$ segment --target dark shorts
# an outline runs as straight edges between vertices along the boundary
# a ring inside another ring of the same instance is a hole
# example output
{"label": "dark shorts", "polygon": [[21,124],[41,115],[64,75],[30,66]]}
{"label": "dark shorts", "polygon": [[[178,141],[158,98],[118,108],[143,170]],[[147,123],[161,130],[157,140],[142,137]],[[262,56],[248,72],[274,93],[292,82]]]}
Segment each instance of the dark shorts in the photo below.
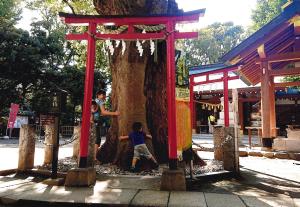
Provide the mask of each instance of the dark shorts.
{"label": "dark shorts", "polygon": [[96,128],[96,139],[95,144],[100,145],[101,143],[101,128],[97,123]]}
{"label": "dark shorts", "polygon": [[183,158],[184,161],[188,161],[193,160],[193,151],[191,146],[190,149],[189,147],[186,151],[185,149],[182,154]]}
{"label": "dark shorts", "polygon": [[100,145],[101,143],[101,137],[106,135],[106,128],[101,125],[103,124],[97,123],[96,126],[96,139],[95,144]]}

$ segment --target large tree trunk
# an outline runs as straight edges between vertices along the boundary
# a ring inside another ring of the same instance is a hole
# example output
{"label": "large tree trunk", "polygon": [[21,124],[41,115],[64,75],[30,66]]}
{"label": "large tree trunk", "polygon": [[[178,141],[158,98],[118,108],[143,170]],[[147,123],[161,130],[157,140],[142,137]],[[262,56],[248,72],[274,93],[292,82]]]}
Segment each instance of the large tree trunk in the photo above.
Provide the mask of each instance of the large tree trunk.
{"label": "large tree trunk", "polygon": [[[166,45],[165,41],[158,42],[156,50],[157,54],[157,60],[150,54],[149,41],[143,44],[144,54],[140,57],[136,47],[136,42],[126,42],[127,47],[123,57],[119,48],[115,51],[114,55],[110,56],[110,65],[112,77],[112,102],[113,110],[120,110],[120,117],[114,118],[105,143],[96,157],[103,163],[115,161],[118,164],[123,167],[127,164],[130,157],[130,143],[125,141],[119,142],[118,137],[122,135],[128,135],[131,130],[132,123],[137,121],[142,122],[144,131],[151,134],[153,137],[152,143],[146,140],[147,145],[150,149],[150,151],[154,151],[156,158],[161,162],[167,161],[167,112],[166,89]],[[157,14],[175,13],[179,11],[175,0],[137,0],[133,1],[115,0],[94,0],[94,4],[99,14],[104,15],[113,15],[111,14],[122,15],[127,14],[134,15]],[[128,156],[128,160],[123,158]]]}

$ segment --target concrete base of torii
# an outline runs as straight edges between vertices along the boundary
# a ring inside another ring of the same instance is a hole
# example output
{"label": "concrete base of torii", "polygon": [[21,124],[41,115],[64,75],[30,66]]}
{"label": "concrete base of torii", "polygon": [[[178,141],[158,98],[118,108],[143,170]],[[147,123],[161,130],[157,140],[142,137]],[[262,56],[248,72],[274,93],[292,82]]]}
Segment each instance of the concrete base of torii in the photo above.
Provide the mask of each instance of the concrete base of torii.
{"label": "concrete base of torii", "polygon": [[186,183],[184,171],[182,169],[172,170],[167,169],[163,171],[161,179],[161,185],[160,190],[167,191],[186,191]]}

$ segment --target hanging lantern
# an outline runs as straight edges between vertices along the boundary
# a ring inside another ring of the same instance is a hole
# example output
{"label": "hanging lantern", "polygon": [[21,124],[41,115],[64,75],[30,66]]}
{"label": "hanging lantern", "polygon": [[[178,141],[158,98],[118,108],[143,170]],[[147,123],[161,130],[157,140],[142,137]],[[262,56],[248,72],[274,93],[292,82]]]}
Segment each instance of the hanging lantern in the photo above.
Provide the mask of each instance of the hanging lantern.
{"label": "hanging lantern", "polygon": [[205,109],[205,105],[203,103],[202,105],[202,109],[204,110]]}

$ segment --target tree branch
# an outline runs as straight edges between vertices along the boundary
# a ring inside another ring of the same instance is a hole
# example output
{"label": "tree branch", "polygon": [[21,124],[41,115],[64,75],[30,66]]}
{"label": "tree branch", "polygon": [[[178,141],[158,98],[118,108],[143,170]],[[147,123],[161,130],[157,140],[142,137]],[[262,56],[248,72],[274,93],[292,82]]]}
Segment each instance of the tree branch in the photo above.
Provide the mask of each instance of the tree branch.
{"label": "tree branch", "polygon": [[76,15],[76,13],[74,7],[67,1],[69,0],[63,0],[63,2],[67,4],[70,9],[71,9],[72,13]]}

